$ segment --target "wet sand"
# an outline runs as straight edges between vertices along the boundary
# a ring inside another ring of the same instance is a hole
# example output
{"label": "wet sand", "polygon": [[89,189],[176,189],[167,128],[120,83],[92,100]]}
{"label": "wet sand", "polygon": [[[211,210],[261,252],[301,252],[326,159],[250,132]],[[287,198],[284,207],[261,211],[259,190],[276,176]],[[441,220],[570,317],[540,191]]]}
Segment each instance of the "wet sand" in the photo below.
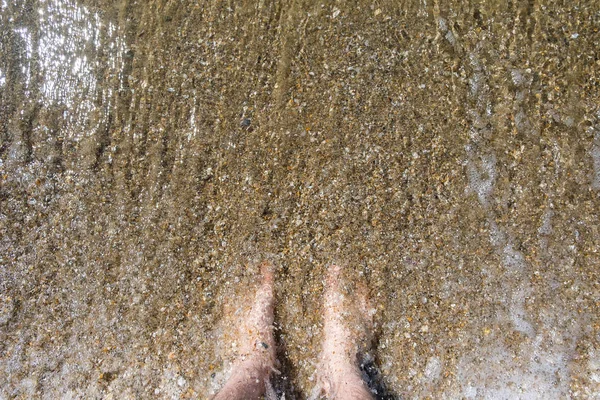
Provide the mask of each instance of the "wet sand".
{"label": "wet sand", "polygon": [[309,397],[322,343],[322,303],[327,268],[333,263],[341,264],[348,294],[365,284],[375,309],[373,357],[388,391],[397,398],[597,398],[600,391],[600,54],[600,7],[595,1],[546,3],[535,2],[357,2],[350,5],[333,1],[175,1],[35,0],[0,3],[0,398],[207,398],[223,384],[236,352],[224,338],[234,329],[225,317],[252,296],[259,263],[266,259],[275,264],[275,336],[282,375],[276,386],[288,399]]}

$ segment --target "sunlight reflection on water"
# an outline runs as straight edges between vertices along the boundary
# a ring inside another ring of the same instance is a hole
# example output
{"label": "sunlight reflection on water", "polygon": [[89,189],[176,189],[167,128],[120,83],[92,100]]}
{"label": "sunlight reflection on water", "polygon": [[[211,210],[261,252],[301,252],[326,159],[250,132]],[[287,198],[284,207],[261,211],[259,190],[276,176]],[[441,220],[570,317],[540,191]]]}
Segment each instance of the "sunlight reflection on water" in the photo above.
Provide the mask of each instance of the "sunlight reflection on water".
{"label": "sunlight reflection on water", "polygon": [[[40,2],[36,13],[37,21],[30,26],[15,26],[14,31],[22,43],[24,61],[21,64],[25,95],[29,96],[34,89],[32,81],[38,77],[40,100],[45,106],[54,106],[66,109],[65,115],[68,128],[68,136],[75,140],[92,133],[107,117],[108,111],[113,105],[113,89],[122,87],[121,83],[109,84],[104,83],[125,78],[119,73],[126,46],[115,24],[102,18],[101,14],[68,0],[51,0]],[[0,84],[4,85],[6,78],[0,70]],[[6,1],[2,2],[2,9],[7,7]],[[35,32],[39,35],[36,41]]]}

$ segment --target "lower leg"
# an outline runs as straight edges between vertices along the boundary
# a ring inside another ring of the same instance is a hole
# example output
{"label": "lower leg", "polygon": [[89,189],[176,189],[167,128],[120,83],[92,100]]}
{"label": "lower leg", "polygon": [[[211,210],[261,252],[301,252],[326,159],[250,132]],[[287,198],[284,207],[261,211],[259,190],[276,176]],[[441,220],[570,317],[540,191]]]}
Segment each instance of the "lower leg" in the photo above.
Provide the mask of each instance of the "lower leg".
{"label": "lower leg", "polygon": [[244,363],[238,364],[226,384],[217,394],[213,400],[234,400],[257,399],[264,394],[265,388],[265,380],[268,380],[269,372],[265,371],[262,365],[254,360],[248,360]]}
{"label": "lower leg", "polygon": [[272,328],[273,322],[273,267],[266,263],[261,266],[262,283],[256,295],[252,308],[240,328],[240,341],[242,345],[238,359],[234,365],[232,374],[224,386],[212,400],[247,400],[258,399],[264,394],[266,382],[269,378],[275,361],[275,346]]}
{"label": "lower leg", "polygon": [[[332,265],[328,274],[324,299],[324,336],[323,349],[321,357],[323,390],[328,399],[349,400],[369,400],[374,399],[362,378],[358,365],[358,357],[359,341],[367,341],[370,317],[364,304],[356,304],[351,308],[340,290],[340,268]],[[357,323],[351,324],[342,317],[350,314]]]}

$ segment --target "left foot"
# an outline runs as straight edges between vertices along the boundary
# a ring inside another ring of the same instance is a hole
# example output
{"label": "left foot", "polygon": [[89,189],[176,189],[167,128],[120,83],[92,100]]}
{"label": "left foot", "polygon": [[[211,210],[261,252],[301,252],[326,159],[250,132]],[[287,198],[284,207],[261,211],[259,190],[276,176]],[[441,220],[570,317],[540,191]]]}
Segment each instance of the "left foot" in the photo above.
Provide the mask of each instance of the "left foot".
{"label": "left foot", "polygon": [[275,344],[273,332],[274,310],[273,279],[273,267],[270,263],[266,262],[261,265],[262,281],[255,297],[253,305],[245,319],[241,324],[239,334],[240,349],[238,358],[234,364],[232,374],[223,388],[215,396],[213,400],[258,399],[264,394],[267,383],[274,368],[275,356]]}

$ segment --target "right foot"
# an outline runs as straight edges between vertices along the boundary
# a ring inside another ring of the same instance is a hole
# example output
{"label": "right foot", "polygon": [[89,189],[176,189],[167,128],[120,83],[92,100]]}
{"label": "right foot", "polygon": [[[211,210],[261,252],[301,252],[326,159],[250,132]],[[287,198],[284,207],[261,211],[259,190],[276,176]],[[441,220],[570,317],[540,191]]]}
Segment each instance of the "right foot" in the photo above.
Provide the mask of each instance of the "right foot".
{"label": "right foot", "polygon": [[358,354],[361,346],[368,343],[372,324],[371,315],[366,304],[366,290],[359,291],[357,300],[354,305],[344,296],[341,290],[340,273],[342,268],[334,265],[329,268],[324,296],[324,339],[321,357],[321,366],[322,370],[320,378],[321,390],[328,399],[352,400],[365,400],[373,398],[366,384],[362,379],[360,370],[358,366]]}

